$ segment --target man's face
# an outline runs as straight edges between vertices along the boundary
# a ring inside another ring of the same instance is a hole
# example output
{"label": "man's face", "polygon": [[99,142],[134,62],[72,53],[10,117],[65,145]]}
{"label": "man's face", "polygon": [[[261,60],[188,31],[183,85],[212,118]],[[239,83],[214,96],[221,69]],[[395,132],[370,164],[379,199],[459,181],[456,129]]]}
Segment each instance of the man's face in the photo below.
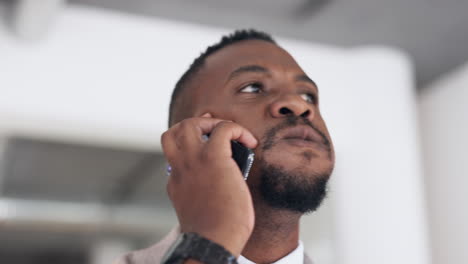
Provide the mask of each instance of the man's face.
{"label": "man's face", "polygon": [[[247,129],[260,141],[255,151],[255,161],[248,182],[252,192],[257,192],[274,207],[302,212],[314,211],[318,205],[325,194],[325,186],[333,168],[334,162],[333,148],[328,131],[319,111],[318,102],[318,90],[315,84],[302,70],[295,61],[286,51],[271,43],[258,40],[248,40],[228,46],[209,56],[205,64],[192,83],[187,94],[193,102],[194,117],[210,111],[213,117],[234,121]],[[307,201],[316,191],[315,205],[310,205],[315,201]],[[290,209],[288,203],[295,203]]]}

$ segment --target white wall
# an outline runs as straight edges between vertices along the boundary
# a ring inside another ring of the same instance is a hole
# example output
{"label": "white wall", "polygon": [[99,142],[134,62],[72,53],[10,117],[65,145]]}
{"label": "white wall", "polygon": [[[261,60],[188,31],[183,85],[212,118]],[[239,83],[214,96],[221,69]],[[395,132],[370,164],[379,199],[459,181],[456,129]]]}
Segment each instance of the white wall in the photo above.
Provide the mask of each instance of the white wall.
{"label": "white wall", "polygon": [[[131,148],[159,150],[159,134],[165,130],[169,95],[176,80],[198,53],[230,30],[204,27],[153,19],[147,19],[89,9],[69,7],[60,17],[47,38],[35,43],[21,42],[0,31],[0,131],[3,135],[20,134],[96,144],[125,146]],[[425,215],[419,165],[419,156],[416,132],[412,72],[407,57],[395,50],[375,47],[348,50],[280,38],[279,42],[296,57],[305,70],[319,85],[323,115],[327,121],[337,149],[337,167],[332,183],[330,198],[321,211],[303,219],[302,237],[311,256],[319,263],[361,264],[366,263],[401,263],[428,264]]]}
{"label": "white wall", "polygon": [[432,239],[432,249],[434,264],[442,264],[446,263],[461,264],[468,263],[468,205],[468,138],[468,63],[462,67],[447,75],[425,88],[419,99],[419,105],[421,125],[421,134],[423,139],[425,172],[430,216],[430,228]]}

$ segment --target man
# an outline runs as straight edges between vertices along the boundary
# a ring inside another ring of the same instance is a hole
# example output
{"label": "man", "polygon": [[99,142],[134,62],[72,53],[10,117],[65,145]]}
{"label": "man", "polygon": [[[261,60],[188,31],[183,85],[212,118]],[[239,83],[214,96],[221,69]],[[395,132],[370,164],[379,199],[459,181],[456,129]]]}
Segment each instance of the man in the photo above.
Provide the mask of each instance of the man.
{"label": "man", "polygon": [[[167,190],[177,214],[180,226],[161,242],[150,248],[128,254],[116,262],[125,264],[182,263],[235,263],[236,258],[239,263],[312,263],[304,253],[303,246],[299,239],[299,221],[301,216],[318,208],[326,193],[326,185],[334,166],[334,152],[330,137],[319,110],[318,88],[288,53],[276,44],[268,34],[252,30],[235,32],[209,48],[196,60],[178,82],[172,96],[169,121],[170,129],[163,134],[161,140],[164,153],[171,167]],[[245,182],[238,167],[231,157],[231,139],[255,151],[255,159],[249,178]]]}

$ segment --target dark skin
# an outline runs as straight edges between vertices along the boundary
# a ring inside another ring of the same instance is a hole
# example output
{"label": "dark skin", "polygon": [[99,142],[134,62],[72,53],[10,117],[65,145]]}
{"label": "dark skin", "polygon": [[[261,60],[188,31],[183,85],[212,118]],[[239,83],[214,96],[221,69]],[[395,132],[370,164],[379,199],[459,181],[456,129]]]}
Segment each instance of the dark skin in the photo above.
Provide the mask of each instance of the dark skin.
{"label": "dark skin", "polygon": [[[228,46],[209,56],[201,71],[190,82],[189,87],[181,94],[177,110],[174,114],[174,123],[162,137],[163,150],[173,169],[168,185],[168,192],[178,216],[182,232],[196,232],[224,246],[236,256],[240,254],[257,263],[270,263],[282,258],[298,246],[300,213],[292,211],[273,208],[263,201],[258,191],[260,177],[259,160],[276,165],[287,171],[299,172],[306,175],[328,171],[334,166],[333,147],[327,148],[318,141],[308,141],[301,138],[286,138],[288,129],[278,131],[271,146],[265,151],[264,144],[267,131],[283,122],[289,116],[299,116],[310,121],[316,129],[304,128],[315,138],[325,137],[331,142],[328,131],[319,111],[317,88],[291,56],[284,50],[269,42],[257,40],[247,40]],[[235,162],[231,159],[230,140],[236,140],[255,151],[256,159],[247,182],[243,180]],[[201,134],[211,133],[209,141],[202,141]],[[185,263],[197,263],[191,259]]]}

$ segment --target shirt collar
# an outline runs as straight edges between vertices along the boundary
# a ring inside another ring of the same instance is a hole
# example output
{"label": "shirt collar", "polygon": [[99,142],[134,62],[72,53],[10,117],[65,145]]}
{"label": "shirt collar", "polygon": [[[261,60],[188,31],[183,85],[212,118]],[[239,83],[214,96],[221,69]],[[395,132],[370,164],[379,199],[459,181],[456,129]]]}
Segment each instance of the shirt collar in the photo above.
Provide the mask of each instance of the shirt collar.
{"label": "shirt collar", "polygon": [[[303,264],[304,262],[304,248],[303,244],[300,240],[299,243],[298,247],[287,255],[273,263],[271,264]],[[238,259],[238,263],[241,264],[256,264],[241,255]]]}

